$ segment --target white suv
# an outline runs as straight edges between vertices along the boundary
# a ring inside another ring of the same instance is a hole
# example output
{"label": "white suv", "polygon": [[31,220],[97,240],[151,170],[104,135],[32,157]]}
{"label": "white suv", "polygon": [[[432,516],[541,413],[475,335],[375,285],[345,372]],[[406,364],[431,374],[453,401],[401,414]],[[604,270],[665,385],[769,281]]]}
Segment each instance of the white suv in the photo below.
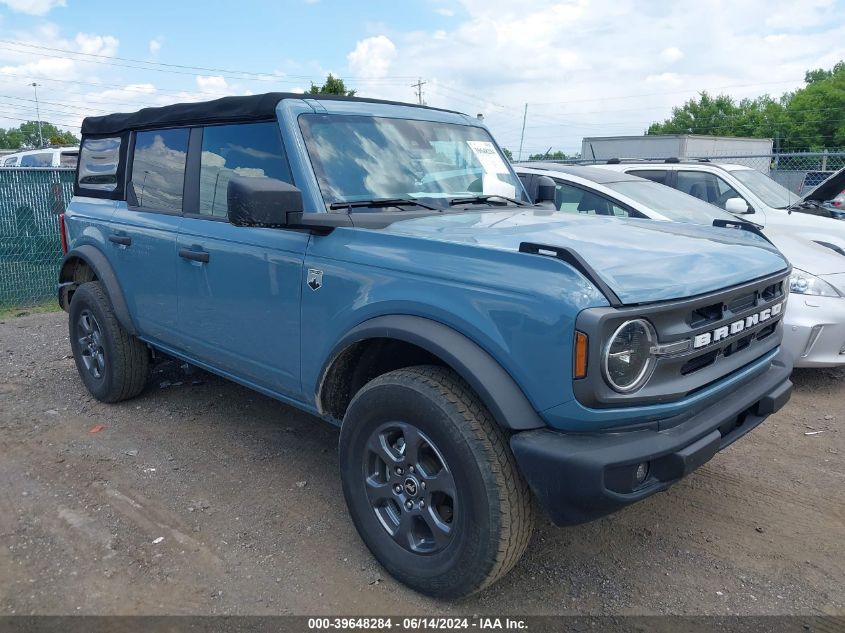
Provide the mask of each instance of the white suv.
{"label": "white suv", "polygon": [[59,167],[76,168],[79,152],[79,147],[62,147],[60,148],[45,148],[18,152],[2,157],[2,167],[43,168],[54,168]]}

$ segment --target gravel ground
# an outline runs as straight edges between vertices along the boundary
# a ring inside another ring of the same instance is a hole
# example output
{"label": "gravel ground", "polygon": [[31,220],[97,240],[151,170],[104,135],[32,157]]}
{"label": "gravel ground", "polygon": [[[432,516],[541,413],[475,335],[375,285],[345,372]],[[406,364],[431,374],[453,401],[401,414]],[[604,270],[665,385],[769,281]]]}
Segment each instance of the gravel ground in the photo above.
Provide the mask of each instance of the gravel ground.
{"label": "gravel ground", "polygon": [[458,602],[437,604],[395,583],[372,559],[348,519],[337,475],[336,430],[312,417],[204,372],[186,375],[173,365],[160,366],[141,397],[115,406],[97,403],[83,388],[70,355],[64,312],[5,318],[0,329],[0,614],[434,614],[845,614],[845,370],[795,371],[795,394],[786,408],[675,487],[613,516],[576,528],[556,529],[542,516],[527,554],[510,575],[483,593]]}

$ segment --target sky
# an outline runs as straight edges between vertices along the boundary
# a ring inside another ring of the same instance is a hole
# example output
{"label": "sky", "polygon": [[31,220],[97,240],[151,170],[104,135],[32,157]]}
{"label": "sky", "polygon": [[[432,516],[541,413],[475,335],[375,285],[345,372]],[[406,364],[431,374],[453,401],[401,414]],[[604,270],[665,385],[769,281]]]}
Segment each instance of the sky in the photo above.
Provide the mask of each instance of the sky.
{"label": "sky", "polygon": [[781,93],[801,87],[806,69],[829,68],[845,57],[845,0],[564,0],[365,0],[205,1],[0,0],[0,127],[13,127],[36,117],[33,82],[37,83],[41,118],[77,133],[83,116],[228,95],[307,89],[312,81],[320,85],[330,71],[363,96],[417,102],[416,81],[422,81],[423,100],[428,105],[482,115],[495,138],[518,157],[524,116],[523,156],[549,150],[580,151],[582,136],[641,135],[651,122],[669,117],[672,109],[703,90],[739,98]]}

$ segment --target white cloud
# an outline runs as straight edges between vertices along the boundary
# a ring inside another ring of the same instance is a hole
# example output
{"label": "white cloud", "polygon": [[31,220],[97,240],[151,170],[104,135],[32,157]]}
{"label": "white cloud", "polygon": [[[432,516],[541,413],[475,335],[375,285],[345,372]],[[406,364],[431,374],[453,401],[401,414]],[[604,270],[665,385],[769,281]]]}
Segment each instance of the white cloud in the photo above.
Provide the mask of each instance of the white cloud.
{"label": "white cloud", "polygon": [[155,38],[150,40],[148,45],[150,54],[154,56],[158,54],[161,49],[162,45],[162,38]]}
{"label": "white cloud", "polygon": [[66,6],[66,0],[0,0],[0,3],[7,6],[11,11],[38,16],[42,16],[47,14],[54,8]]}
{"label": "white cloud", "polygon": [[373,79],[382,77],[386,75],[396,54],[396,47],[390,39],[383,35],[367,38],[358,42],[352,52],[348,54],[347,59],[350,68],[355,75],[367,79]]}
{"label": "white cloud", "polygon": [[845,15],[832,0],[743,0],[714,0],[704,3],[649,3],[638,0],[523,0],[453,0],[452,4],[437,3],[432,10],[452,5],[457,16],[445,31],[441,23],[426,31],[417,27],[403,32],[382,24],[373,33],[390,41],[389,64],[381,63],[382,57],[362,40],[348,55],[348,72],[357,78],[351,84],[362,95],[412,102],[416,99],[407,77],[422,77],[427,104],[481,114],[499,141],[513,150],[518,145],[524,104],[529,103],[525,145],[529,151],[545,151],[551,144],[555,149],[578,150],[582,136],[642,133],[651,122],[669,117],[673,108],[705,89],[715,93],[726,92],[738,98],[781,93],[802,86],[805,69],[831,66],[845,55]]}
{"label": "white cloud", "polygon": [[451,9],[443,7],[436,9],[436,12],[441,15],[446,17],[450,17],[454,16],[454,11]]}
{"label": "white cloud", "polygon": [[645,79],[646,83],[668,86],[682,86],[682,79],[678,74],[669,72],[670,73],[663,73],[656,75],[648,75]]}
{"label": "white cloud", "polygon": [[684,53],[678,48],[673,46],[663,49],[660,53],[660,57],[665,61],[672,63],[678,61],[684,57]]}
{"label": "white cloud", "polygon": [[767,12],[763,14],[765,26],[773,28],[783,28],[793,30],[805,29],[825,24],[841,10],[832,0],[802,0],[801,2],[787,3],[777,6],[778,2]]}
{"label": "white cloud", "polygon": [[227,94],[232,92],[224,77],[220,76],[206,76],[198,75],[196,78],[196,83],[201,93],[212,93],[218,96],[222,94]]}
{"label": "white cloud", "polygon": [[107,35],[105,36],[82,33],[78,33],[74,41],[76,45],[74,48],[78,51],[82,53],[107,56],[114,56],[117,52],[119,45],[119,40],[112,36]]}
{"label": "white cloud", "polygon": [[46,58],[18,65],[8,65],[0,67],[0,74],[38,78],[39,77],[70,77],[76,74],[74,61],[66,58]]}

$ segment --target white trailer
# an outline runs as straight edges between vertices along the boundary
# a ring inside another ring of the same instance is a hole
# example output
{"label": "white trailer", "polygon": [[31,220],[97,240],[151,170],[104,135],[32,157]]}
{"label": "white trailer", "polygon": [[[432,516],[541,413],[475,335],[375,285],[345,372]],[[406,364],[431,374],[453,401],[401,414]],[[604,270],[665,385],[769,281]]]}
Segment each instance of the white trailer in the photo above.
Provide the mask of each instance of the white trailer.
{"label": "white trailer", "polygon": [[[592,159],[603,161],[612,158],[641,158],[645,159],[686,158],[713,158],[730,157],[728,162],[747,165],[759,169],[761,156],[772,155],[773,139],[758,138],[693,135],[644,135],[640,136],[595,137],[583,138],[581,157],[588,160]],[[755,156],[759,158],[732,158],[733,157]]]}

